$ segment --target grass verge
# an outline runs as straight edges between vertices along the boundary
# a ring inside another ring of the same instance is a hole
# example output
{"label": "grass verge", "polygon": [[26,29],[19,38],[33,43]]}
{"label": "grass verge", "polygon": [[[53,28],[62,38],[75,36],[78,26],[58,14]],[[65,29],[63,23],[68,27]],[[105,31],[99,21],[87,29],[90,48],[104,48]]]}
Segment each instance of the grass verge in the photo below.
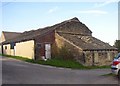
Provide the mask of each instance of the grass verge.
{"label": "grass verge", "polygon": [[75,69],[97,69],[110,68],[110,66],[84,66],[81,64],[73,60],[65,60],[57,58],[54,58],[46,61],[42,60],[36,60],[30,59],[23,57],[17,56],[5,55],[1,55],[4,56],[16,59],[21,60],[27,62],[38,64],[47,65],[58,67],[68,68]]}
{"label": "grass verge", "polygon": [[108,73],[108,74],[101,75],[104,76],[116,76],[116,75],[112,73]]}

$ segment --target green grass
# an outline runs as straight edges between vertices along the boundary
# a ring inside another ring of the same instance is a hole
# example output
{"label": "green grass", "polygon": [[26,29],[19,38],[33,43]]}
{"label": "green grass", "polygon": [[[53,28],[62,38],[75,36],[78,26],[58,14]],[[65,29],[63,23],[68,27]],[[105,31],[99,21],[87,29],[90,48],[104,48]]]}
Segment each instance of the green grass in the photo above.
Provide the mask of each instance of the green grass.
{"label": "green grass", "polygon": [[39,60],[41,61],[38,61],[38,63],[46,65],[49,65],[59,67],[69,68],[76,69],[85,69],[85,67],[77,62],[73,60],[69,60],[55,59],[50,59],[52,60],[43,61]]}
{"label": "green grass", "polygon": [[108,69],[112,67],[110,66],[90,66],[87,68],[92,69]]}
{"label": "green grass", "polygon": [[112,73],[108,73],[108,74],[101,75],[104,76],[116,76],[116,75]]}
{"label": "green grass", "polygon": [[33,63],[45,65],[48,65],[58,67],[68,68],[77,69],[96,69],[100,68],[98,69],[106,68],[110,68],[110,66],[84,66],[81,64],[73,60],[65,60],[58,58],[54,58],[46,61],[42,60],[36,60],[30,59],[23,57],[17,56],[5,55],[1,55],[4,56],[16,59],[28,62]]}

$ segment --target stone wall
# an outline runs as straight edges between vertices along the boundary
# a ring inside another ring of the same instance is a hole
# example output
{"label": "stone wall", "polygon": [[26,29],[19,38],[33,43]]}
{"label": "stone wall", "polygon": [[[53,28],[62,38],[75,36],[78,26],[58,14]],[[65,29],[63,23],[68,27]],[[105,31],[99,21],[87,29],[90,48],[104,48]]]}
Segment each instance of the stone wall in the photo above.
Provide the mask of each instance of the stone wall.
{"label": "stone wall", "polygon": [[[75,45],[69,41],[60,36],[56,33],[55,34],[55,45],[57,49],[57,50],[59,53],[59,49],[63,47],[67,48],[68,51],[71,52],[71,53],[73,57],[73,59],[77,60],[78,61],[83,64],[84,64],[85,59],[84,58],[83,52],[81,48]],[[55,51],[53,53],[55,54],[56,49],[54,48]],[[57,52],[56,54],[58,54]],[[70,58],[71,58],[71,57],[70,56]]]}
{"label": "stone wall", "polygon": [[90,51],[86,51],[84,52],[85,58],[85,65],[88,66],[92,66],[94,62],[93,61],[93,56],[94,52]]}
{"label": "stone wall", "polygon": [[85,65],[87,66],[91,66],[95,65],[98,66],[111,65],[112,62],[114,58],[117,53],[117,51],[108,51],[102,50],[104,51],[84,51],[85,57]]}
{"label": "stone wall", "polygon": [[54,47],[55,45],[54,50],[55,51],[51,53],[58,54],[60,48],[65,47],[72,53],[73,57],[73,59],[74,59],[82,64],[87,66],[91,66],[95,65],[98,66],[111,65],[111,64],[113,60],[113,59],[117,53],[117,51],[104,50],[98,51],[100,50],[92,51],[94,50],[90,51],[83,51],[82,49],[71,42],[62,37],[57,33],[55,33],[55,42]]}

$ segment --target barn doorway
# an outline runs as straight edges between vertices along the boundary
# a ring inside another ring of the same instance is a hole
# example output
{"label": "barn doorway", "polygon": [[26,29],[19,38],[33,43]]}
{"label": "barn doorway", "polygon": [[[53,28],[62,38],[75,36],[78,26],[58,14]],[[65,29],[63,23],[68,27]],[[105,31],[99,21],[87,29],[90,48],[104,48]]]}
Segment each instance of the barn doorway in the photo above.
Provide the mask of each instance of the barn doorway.
{"label": "barn doorway", "polygon": [[46,59],[50,59],[51,57],[51,44],[45,44],[45,55]]}

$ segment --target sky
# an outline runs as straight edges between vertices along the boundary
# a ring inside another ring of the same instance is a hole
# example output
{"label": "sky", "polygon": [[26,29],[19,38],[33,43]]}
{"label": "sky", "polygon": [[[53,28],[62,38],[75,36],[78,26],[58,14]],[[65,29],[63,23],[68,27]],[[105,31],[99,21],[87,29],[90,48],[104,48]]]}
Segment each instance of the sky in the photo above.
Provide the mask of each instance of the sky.
{"label": "sky", "polygon": [[0,24],[1,31],[7,31],[18,32],[22,32],[40,28],[43,28],[47,26],[51,26],[53,25],[69,19],[76,17],[83,23],[93,32],[92,35],[97,38],[112,45],[114,44],[115,40],[119,39],[118,38],[118,2],[113,0],[109,0],[100,2],[95,1],[93,2],[81,2],[83,1],[77,2],[72,0],[72,2],[63,2],[65,1],[59,2],[54,2],[56,1],[50,2],[27,2],[16,2],[8,1],[10,2],[5,1],[0,3],[0,19],[3,21],[0,21],[1,25]]}

